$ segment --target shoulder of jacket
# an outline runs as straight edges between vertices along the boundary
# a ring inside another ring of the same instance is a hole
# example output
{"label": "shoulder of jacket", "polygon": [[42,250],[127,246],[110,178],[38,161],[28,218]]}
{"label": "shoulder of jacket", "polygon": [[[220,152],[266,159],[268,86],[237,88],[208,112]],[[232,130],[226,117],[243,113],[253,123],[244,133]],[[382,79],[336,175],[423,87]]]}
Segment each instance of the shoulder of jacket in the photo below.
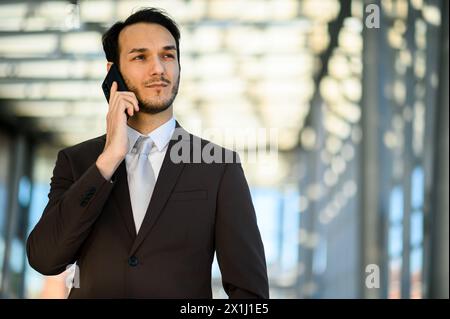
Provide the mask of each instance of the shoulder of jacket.
{"label": "shoulder of jacket", "polygon": [[104,135],[93,138],[79,143],[62,149],[60,152],[62,152],[70,156],[71,155],[88,152],[93,152],[91,151],[99,149],[101,150],[104,145],[106,141],[106,136],[104,133]]}

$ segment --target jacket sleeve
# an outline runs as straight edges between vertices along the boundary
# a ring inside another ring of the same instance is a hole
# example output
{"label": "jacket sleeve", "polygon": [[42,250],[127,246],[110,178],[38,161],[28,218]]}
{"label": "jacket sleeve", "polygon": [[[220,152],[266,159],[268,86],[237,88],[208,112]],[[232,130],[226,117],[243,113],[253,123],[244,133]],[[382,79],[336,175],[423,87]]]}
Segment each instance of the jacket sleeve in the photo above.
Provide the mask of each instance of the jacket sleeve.
{"label": "jacket sleeve", "polygon": [[227,164],[220,184],[217,201],[215,237],[216,252],[219,266],[221,271],[223,287],[229,298],[269,298],[269,291],[264,249],[257,223],[256,217],[249,190],[242,167],[240,163]]}
{"label": "jacket sleeve", "polygon": [[76,261],[78,250],[87,237],[94,223],[100,214],[105,203],[113,187],[113,183],[105,180],[94,163],[75,181],[72,172],[71,162],[64,150],[59,152],[50,185],[49,200],[39,221],[30,234],[27,240],[27,254],[30,265],[39,272],[45,275],[55,275],[64,271],[68,265]]}

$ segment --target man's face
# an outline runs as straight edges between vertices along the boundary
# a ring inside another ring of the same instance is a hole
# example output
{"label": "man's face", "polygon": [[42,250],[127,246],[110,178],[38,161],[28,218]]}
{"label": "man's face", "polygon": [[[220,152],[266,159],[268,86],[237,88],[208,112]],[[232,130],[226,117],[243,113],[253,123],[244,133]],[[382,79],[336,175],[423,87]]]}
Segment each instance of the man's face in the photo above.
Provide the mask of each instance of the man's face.
{"label": "man's face", "polygon": [[180,70],[177,58],[176,45],[175,40],[169,31],[159,24],[137,23],[124,28],[119,35],[118,43],[119,47],[120,71],[125,81],[128,88],[135,93],[141,105],[140,111],[151,114],[155,114],[163,111],[169,108],[172,104],[178,92]]}

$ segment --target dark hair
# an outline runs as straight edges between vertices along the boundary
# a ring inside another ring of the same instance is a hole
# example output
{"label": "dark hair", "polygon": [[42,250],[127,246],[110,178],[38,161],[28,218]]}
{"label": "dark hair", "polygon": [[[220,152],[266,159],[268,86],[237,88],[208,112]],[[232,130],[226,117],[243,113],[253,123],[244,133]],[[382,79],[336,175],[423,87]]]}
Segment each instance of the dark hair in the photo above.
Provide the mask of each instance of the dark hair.
{"label": "dark hair", "polygon": [[120,32],[127,26],[134,24],[143,22],[146,23],[153,23],[158,24],[166,28],[174,38],[176,43],[178,63],[180,63],[179,42],[180,36],[180,32],[177,24],[169,17],[167,13],[160,9],[152,8],[144,8],[134,13],[123,22],[121,21],[117,22],[104,33],[102,37],[102,42],[107,61],[112,62],[119,66],[119,49],[118,40]]}

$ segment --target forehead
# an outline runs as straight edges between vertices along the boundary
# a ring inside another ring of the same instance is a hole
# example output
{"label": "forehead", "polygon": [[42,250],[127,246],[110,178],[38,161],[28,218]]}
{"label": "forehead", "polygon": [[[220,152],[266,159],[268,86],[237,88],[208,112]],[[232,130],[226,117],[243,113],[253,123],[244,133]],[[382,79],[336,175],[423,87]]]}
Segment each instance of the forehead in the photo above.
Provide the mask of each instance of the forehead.
{"label": "forehead", "polygon": [[165,46],[170,45],[176,45],[175,39],[168,30],[164,27],[158,24],[152,23],[137,23],[125,27],[119,34],[118,42],[120,50],[130,50],[137,47],[145,47],[149,49],[158,49]]}

